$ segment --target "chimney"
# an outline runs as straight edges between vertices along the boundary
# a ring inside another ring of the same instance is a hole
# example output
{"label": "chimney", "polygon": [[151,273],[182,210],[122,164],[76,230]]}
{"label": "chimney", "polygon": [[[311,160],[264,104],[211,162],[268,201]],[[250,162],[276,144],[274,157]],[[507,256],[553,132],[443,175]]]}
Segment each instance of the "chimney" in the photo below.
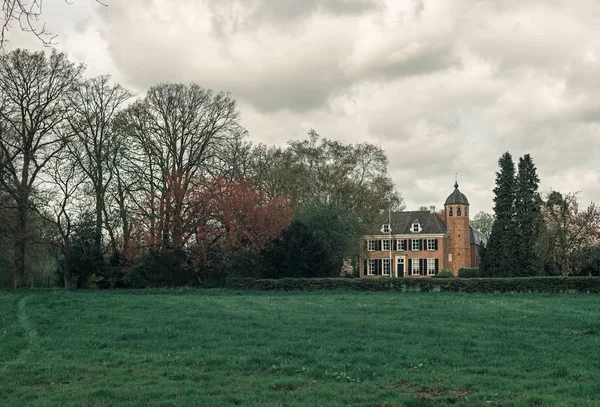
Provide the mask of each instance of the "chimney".
{"label": "chimney", "polygon": [[435,208],[436,210],[435,205],[434,207],[433,205],[429,207],[430,211],[430,213],[434,214],[435,212]]}

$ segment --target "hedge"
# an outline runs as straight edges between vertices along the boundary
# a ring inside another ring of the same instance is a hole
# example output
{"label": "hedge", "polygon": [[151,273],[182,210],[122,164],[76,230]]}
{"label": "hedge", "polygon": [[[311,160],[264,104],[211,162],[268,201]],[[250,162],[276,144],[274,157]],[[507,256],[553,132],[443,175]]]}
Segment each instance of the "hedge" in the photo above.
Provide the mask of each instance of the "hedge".
{"label": "hedge", "polygon": [[385,278],[354,279],[344,278],[295,278],[273,279],[229,279],[224,284],[225,288],[240,290],[312,291],[321,290],[391,291],[402,292],[454,292],[477,293],[527,292],[546,293],[600,293],[600,277],[533,277],[511,278],[457,278],[449,279]]}

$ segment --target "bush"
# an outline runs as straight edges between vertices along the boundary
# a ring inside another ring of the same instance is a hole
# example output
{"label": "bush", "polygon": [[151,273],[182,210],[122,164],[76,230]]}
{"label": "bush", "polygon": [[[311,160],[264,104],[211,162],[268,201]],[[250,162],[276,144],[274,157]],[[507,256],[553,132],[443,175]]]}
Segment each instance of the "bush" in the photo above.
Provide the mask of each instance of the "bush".
{"label": "bush", "polygon": [[432,277],[437,278],[453,278],[455,277],[451,271],[447,269],[443,269],[443,270],[439,272],[435,275]]}
{"label": "bush", "polygon": [[483,277],[480,272],[479,268],[460,268],[458,272],[458,277],[463,278],[479,278]]}

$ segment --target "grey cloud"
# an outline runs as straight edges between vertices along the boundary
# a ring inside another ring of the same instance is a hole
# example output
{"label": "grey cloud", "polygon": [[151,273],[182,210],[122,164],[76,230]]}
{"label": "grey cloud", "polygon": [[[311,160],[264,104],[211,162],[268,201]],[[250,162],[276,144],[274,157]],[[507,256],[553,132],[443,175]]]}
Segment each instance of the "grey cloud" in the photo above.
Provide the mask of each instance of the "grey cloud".
{"label": "grey cloud", "polygon": [[[263,24],[279,26],[283,26],[302,21],[317,13],[323,13],[335,17],[347,15],[357,15],[376,10],[383,6],[378,0],[259,0],[208,0],[209,7],[213,14],[213,22],[218,32],[223,33],[224,26],[228,26],[232,29],[230,33],[235,33],[238,29],[247,30],[253,30]],[[239,12],[242,8],[245,12]]]}

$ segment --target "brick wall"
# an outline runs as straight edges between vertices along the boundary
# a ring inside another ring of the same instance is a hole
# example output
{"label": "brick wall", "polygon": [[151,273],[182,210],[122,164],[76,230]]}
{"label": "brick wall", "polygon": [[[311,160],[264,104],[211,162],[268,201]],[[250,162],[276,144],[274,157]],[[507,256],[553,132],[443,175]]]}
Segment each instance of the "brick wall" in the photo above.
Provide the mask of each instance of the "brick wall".
{"label": "brick wall", "polygon": [[[469,217],[464,215],[468,213],[468,205],[445,205],[446,225],[449,235],[449,254],[451,254],[452,260],[448,262],[448,267],[454,275],[458,275],[458,269],[466,267],[471,267],[471,253],[470,240]],[[450,216],[450,207],[454,216]],[[461,216],[458,216],[459,209]]]}

